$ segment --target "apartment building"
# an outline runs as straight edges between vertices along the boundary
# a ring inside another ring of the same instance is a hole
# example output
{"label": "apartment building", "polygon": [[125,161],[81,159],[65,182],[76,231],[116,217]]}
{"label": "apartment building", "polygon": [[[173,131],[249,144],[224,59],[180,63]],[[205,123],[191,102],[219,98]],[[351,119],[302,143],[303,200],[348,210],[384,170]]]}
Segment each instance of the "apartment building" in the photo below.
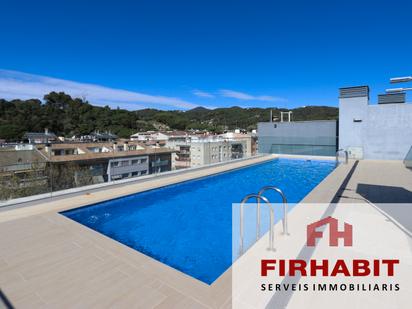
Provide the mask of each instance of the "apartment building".
{"label": "apartment building", "polygon": [[61,183],[60,186],[64,188],[104,182],[140,176],[167,171],[171,170],[171,156],[173,150],[166,148],[159,148],[147,147],[135,142],[124,140],[104,143],[67,143],[38,145],[37,148],[48,160],[52,164],[54,169],[58,175],[65,175],[64,180],[58,179],[56,181]]}
{"label": "apartment building", "polygon": [[28,141],[29,144],[36,144],[53,142],[58,140],[57,136],[52,132],[50,132],[47,128],[42,132],[26,132],[23,138],[24,140]]}
{"label": "apartment building", "polygon": [[97,131],[93,132],[88,135],[83,135],[79,137],[73,136],[71,140],[77,140],[83,142],[112,142],[117,140],[118,139],[117,135],[114,134],[110,132],[104,132]]}
{"label": "apartment building", "polygon": [[196,139],[191,141],[190,146],[190,163],[192,167],[201,166],[216,163],[228,161],[241,158],[246,157],[247,142],[244,140],[234,141],[236,140],[225,140],[220,138],[214,139],[209,138],[207,139]]}
{"label": "apartment building", "polygon": [[0,199],[14,198],[50,192],[123,179],[170,171],[172,166],[172,155],[174,151],[168,148],[147,147],[135,142],[124,140],[118,140],[113,142],[97,143],[82,143],[78,142],[47,144],[18,144],[14,146],[0,148]]}
{"label": "apartment building", "polygon": [[120,179],[133,177],[145,175],[149,174],[149,156],[132,156],[134,157],[129,157],[118,159],[109,159],[107,166],[107,175],[108,181],[111,181]]}
{"label": "apartment building", "polygon": [[181,154],[180,151],[180,146],[185,145],[188,139],[190,139],[189,134],[184,131],[163,131],[159,132],[155,131],[149,131],[145,132],[139,132],[130,136],[130,141],[136,141],[146,146],[151,147],[167,147],[176,151],[171,154],[172,158],[172,169],[177,169],[185,167],[190,167],[190,161],[188,166],[186,161],[184,161],[179,155],[180,153],[183,157],[184,150]]}
{"label": "apartment building", "polygon": [[178,144],[173,147],[176,151],[175,155],[172,160],[174,169],[190,168],[191,164],[191,149],[190,142],[183,142],[185,143]]}
{"label": "apartment building", "polygon": [[149,131],[145,132],[139,132],[130,136],[130,140],[133,141],[137,141],[147,146],[155,146],[162,147],[166,146],[166,143],[168,139],[167,135],[161,132]]}
{"label": "apartment building", "polygon": [[240,133],[238,129],[234,132],[229,132],[222,134],[218,135],[225,140],[234,141],[245,141],[247,146],[243,149],[246,156],[251,156],[256,155],[257,151],[257,136],[254,134],[244,133]]}
{"label": "apartment building", "polygon": [[47,170],[47,159],[37,151],[33,145],[16,145],[7,147],[0,148],[0,200],[18,197],[23,195],[27,195],[39,193],[43,193],[44,188],[46,188],[48,183]]}
{"label": "apartment building", "polygon": [[177,169],[203,165],[227,161],[234,159],[246,157],[252,155],[252,140],[251,135],[234,133],[226,133],[219,135],[180,135],[180,137],[175,137],[167,142],[167,146],[176,150],[176,154],[174,158],[174,167]]}
{"label": "apartment building", "polygon": [[160,132],[140,132],[130,136],[133,140],[146,143],[144,145],[150,145],[154,143],[159,147],[165,146],[176,151],[172,155],[172,169],[179,169],[226,161],[256,154],[256,139],[249,134],[243,134],[239,132],[230,132],[219,135],[212,135],[206,132],[199,134],[183,131],[164,131]]}

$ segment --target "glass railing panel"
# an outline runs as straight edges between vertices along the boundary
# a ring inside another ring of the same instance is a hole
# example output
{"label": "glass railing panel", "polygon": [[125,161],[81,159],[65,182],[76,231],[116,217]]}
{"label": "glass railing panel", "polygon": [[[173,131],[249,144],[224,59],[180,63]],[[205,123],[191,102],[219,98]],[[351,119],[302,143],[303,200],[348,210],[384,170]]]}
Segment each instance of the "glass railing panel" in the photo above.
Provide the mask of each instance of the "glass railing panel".
{"label": "glass railing panel", "polygon": [[[225,142],[219,141],[197,143],[201,146],[201,150],[186,146],[181,156],[173,154],[165,147],[148,148],[147,153],[123,156],[127,153],[122,151],[122,157],[118,154],[98,156],[92,159],[90,154],[79,154],[68,157],[61,155],[53,155],[34,150],[27,152],[14,149],[1,149],[0,156],[0,205],[6,201],[8,206],[11,201],[26,197],[52,197],[71,189],[82,188],[88,191],[88,186],[108,183],[117,184],[137,180],[141,177],[158,177],[168,172],[178,172],[184,170],[189,170],[229,163],[234,160],[246,159],[257,154],[251,151],[252,145],[244,141]],[[128,162],[122,163],[125,157],[129,158]]]}
{"label": "glass railing panel", "polygon": [[27,163],[20,163],[0,166],[0,203],[10,200],[22,198],[34,195],[45,194],[49,194],[52,190],[50,184],[50,166],[44,162],[34,162],[30,163],[26,162]]}
{"label": "glass railing panel", "polygon": [[258,142],[258,152],[261,154],[277,154],[300,155],[323,156],[335,156],[337,149],[337,136],[313,136],[309,137],[293,136],[260,136]]}

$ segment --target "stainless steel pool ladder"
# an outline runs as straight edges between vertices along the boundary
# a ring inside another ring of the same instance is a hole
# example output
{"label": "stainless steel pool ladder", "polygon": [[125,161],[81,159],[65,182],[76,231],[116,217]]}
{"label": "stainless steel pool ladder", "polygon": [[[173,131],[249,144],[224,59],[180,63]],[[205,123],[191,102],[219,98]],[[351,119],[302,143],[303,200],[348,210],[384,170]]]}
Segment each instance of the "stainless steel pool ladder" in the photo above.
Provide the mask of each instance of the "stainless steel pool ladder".
{"label": "stainless steel pool ladder", "polygon": [[[263,195],[266,191],[271,190],[275,191],[275,192],[279,193],[282,198],[283,208],[283,221],[282,219],[283,227],[283,235],[289,235],[288,231],[287,216],[287,200],[282,190],[274,186],[265,186],[258,192],[258,196],[263,197]],[[258,199],[257,204],[257,218],[256,235],[256,239],[260,238],[260,199]]]}
{"label": "stainless steel pool ladder", "polygon": [[[250,199],[255,197],[258,201],[263,200],[270,209],[270,217],[269,246],[269,250],[275,251],[274,250],[274,237],[273,233],[274,217],[274,211],[272,206],[267,198],[263,196],[261,196],[257,194],[249,194],[245,196],[241,202],[240,207],[240,238],[239,255],[242,255],[244,252],[244,236],[243,215],[244,217],[243,210],[244,204]],[[260,231],[260,220],[259,222],[259,226],[258,227]],[[259,214],[259,221],[260,219],[260,212]],[[256,241],[259,239],[257,236]]]}
{"label": "stainless steel pool ladder", "polygon": [[344,153],[345,157],[345,164],[348,164],[348,151],[347,151],[343,149],[339,149],[336,153],[336,165],[338,165],[339,161],[339,155],[342,151]]}
{"label": "stainless steel pool ladder", "polygon": [[287,216],[287,200],[282,190],[274,186],[266,186],[261,188],[258,194],[250,194],[244,197],[245,198],[241,201],[240,208],[240,255],[242,255],[244,251],[244,238],[243,215],[243,207],[246,202],[251,198],[257,198],[257,207],[256,214],[257,218],[256,225],[256,241],[258,241],[260,237],[261,218],[260,209],[260,205],[262,200],[269,206],[270,210],[270,219],[269,242],[269,250],[275,251],[274,246],[274,233],[273,229],[274,221],[274,210],[271,204],[267,198],[262,195],[268,190],[273,190],[281,195],[282,199],[284,216],[282,221],[283,223],[283,235],[289,235],[288,231]]}

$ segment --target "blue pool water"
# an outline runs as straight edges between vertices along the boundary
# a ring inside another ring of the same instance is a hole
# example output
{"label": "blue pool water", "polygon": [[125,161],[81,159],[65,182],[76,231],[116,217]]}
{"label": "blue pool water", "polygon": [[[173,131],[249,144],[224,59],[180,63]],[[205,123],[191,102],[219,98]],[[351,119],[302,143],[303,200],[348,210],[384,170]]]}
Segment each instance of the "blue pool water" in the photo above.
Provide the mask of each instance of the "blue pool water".
{"label": "blue pool water", "polygon": [[[239,203],[246,194],[257,192],[265,185],[274,185],[282,189],[291,204],[299,202],[321,181],[335,168],[334,161],[316,161],[278,159],[216,175],[177,184],[104,202],[94,205],[63,212],[62,214],[86,226],[208,284],[216,280],[232,264],[232,203]],[[266,196],[273,202],[281,202],[280,197],[269,191]],[[282,218],[277,216],[277,220]]]}

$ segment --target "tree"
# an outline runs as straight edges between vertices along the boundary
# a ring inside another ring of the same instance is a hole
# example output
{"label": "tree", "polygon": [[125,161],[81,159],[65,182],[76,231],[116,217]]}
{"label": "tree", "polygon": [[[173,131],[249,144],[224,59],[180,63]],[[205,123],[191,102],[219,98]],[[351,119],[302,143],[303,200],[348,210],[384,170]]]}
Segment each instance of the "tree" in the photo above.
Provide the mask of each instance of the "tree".
{"label": "tree", "polygon": [[[121,137],[128,137],[132,134],[140,131],[153,130],[174,129],[178,130],[193,129],[213,131],[218,133],[228,129],[240,128],[245,129],[255,129],[258,121],[268,121],[271,109],[275,116],[287,109],[273,108],[243,108],[239,107],[221,108],[212,110],[200,107],[185,111],[162,111],[154,109],[146,109],[135,111],[129,111],[118,108],[112,110],[109,106],[101,107],[92,105],[84,98],[73,98],[63,92],[52,92],[44,96],[44,103],[36,99],[24,100],[13,100],[9,101],[0,99],[0,138],[12,141],[21,139],[25,132],[42,132],[46,127],[56,134],[70,137],[74,135],[87,135],[96,130],[103,131],[110,131]],[[337,119],[338,109],[334,107],[320,106],[310,106],[293,109],[293,120]]]}

